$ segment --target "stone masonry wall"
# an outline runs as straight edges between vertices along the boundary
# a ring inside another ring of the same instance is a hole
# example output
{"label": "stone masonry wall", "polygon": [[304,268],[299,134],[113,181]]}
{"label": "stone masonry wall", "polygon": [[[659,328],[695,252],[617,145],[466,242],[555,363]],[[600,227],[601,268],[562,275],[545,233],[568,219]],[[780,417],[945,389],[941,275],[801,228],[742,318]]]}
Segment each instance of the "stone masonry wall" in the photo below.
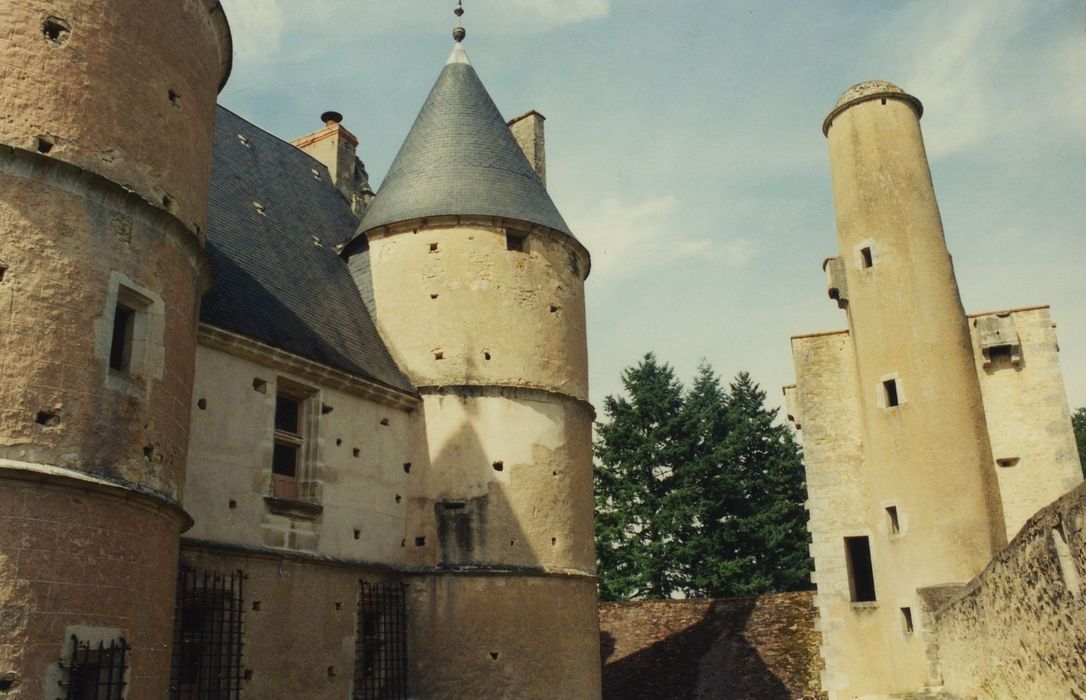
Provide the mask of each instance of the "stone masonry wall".
{"label": "stone masonry wall", "polygon": [[599,611],[605,700],[670,700],[674,698],[782,700],[786,698],[811,699],[826,697],[819,690],[819,674],[822,664],[818,649],[822,637],[816,629],[816,613],[811,592],[800,592],[721,600],[659,600],[601,604]]}
{"label": "stone masonry wall", "polygon": [[8,479],[0,489],[0,678],[13,682],[6,692],[0,688],[3,700],[50,700],[63,694],[60,683],[67,678],[61,665],[69,662],[72,634],[94,641],[124,638],[131,648],[128,654],[128,699],[138,700],[164,697],[169,673],[174,584],[177,561],[178,514],[123,494],[121,489],[88,484],[85,489]]}
{"label": "stone masonry wall", "polygon": [[945,690],[960,697],[1011,698],[1086,698],[1086,592],[1082,587],[1082,577],[1086,571],[1086,485],[1081,485],[1031,518],[1018,535],[964,591],[937,611],[933,625],[939,667]]}

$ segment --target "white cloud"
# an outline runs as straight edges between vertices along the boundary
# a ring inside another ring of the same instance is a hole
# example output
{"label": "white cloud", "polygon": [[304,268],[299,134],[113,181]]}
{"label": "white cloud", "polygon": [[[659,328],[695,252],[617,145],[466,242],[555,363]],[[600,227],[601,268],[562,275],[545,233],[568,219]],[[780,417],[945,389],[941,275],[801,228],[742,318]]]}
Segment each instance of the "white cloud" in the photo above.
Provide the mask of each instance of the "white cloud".
{"label": "white cloud", "polygon": [[276,52],[280,45],[286,23],[285,10],[280,0],[222,0],[231,29],[235,51],[240,59],[258,59],[266,57]]}
{"label": "white cloud", "polygon": [[905,85],[911,93],[920,96],[926,107],[926,120],[930,123],[925,130],[928,152],[935,157],[970,148],[992,138],[1001,106],[995,104],[1000,94],[997,77],[1008,57],[1009,44],[1025,23],[1021,21],[1029,5],[1021,0],[1006,0],[1002,2],[955,3],[946,5],[947,13],[938,12],[927,15],[915,45],[922,48]]}
{"label": "white cloud", "polygon": [[754,244],[748,240],[739,238],[725,239],[693,236],[684,231],[681,222],[681,204],[674,195],[667,195],[636,203],[629,203],[610,198],[602,200],[592,212],[575,219],[573,226],[593,253],[592,274],[596,281],[635,277],[650,267],[655,269],[693,259],[715,262],[731,267],[742,267],[752,261],[756,252]]}

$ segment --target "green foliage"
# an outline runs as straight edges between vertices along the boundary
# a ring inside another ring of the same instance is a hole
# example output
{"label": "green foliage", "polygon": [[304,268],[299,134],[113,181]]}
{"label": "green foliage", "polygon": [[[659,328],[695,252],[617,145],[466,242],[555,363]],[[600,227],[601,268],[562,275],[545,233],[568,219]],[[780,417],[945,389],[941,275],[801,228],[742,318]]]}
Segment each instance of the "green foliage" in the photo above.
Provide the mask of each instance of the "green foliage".
{"label": "green foliage", "polygon": [[606,421],[597,425],[596,458],[596,533],[601,599],[610,600],[642,598],[738,596],[810,587],[804,504],[806,493],[802,456],[789,428],[774,424],[777,411],[764,408],[765,393],[743,372],[725,390],[710,366],[702,364],[690,389],[686,392],[671,368],[648,353],[637,366],[623,370],[624,395],[604,399]]}
{"label": "green foliage", "polygon": [[1079,407],[1072,415],[1072,422],[1077,445],[1084,478],[1086,478],[1086,407]]}

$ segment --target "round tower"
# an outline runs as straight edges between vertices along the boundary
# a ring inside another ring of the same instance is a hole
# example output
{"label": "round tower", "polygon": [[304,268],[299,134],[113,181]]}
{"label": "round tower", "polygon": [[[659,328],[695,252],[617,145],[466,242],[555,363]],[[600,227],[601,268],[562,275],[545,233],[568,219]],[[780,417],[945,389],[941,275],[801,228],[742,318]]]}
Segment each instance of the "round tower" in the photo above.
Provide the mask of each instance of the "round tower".
{"label": "round tower", "polygon": [[600,686],[593,522],[591,439],[593,408],[588,404],[584,287],[590,255],[570,232],[458,43],[345,254],[392,353],[422,394],[414,458],[408,469],[410,485],[404,547],[415,574],[410,585],[411,693],[423,697],[599,698]]}
{"label": "round tower", "polygon": [[[869,500],[863,507],[868,536],[846,537],[854,605],[861,604],[864,619],[855,622],[860,648],[892,647],[886,653],[880,692],[889,692],[886,682],[908,691],[923,684],[926,673],[917,589],[948,583],[965,583],[979,573],[1005,543],[1003,520],[971,340],[941,222],[920,128],[921,102],[888,82],[875,81],[858,84],[844,93],[822,126],[828,138],[840,251],[837,269],[844,271],[847,293],[846,307],[854,352],[862,420],[863,466]],[[873,571],[873,591],[862,579],[863,568]],[[869,692],[861,682],[850,686],[850,692]],[[865,557],[861,540],[870,536],[869,549]]]}
{"label": "round tower", "polygon": [[54,697],[72,683],[89,695],[94,684],[125,682],[127,697],[164,698],[169,674],[173,600],[179,533],[189,523],[179,504],[185,468],[199,298],[209,281],[203,241],[216,93],[229,73],[232,49],[228,26],[218,1],[116,0],[88,3],[75,0],[11,0],[0,7],[0,20],[8,30],[0,54],[4,80],[0,104],[0,302],[0,582],[0,678],[8,678],[7,697]]}

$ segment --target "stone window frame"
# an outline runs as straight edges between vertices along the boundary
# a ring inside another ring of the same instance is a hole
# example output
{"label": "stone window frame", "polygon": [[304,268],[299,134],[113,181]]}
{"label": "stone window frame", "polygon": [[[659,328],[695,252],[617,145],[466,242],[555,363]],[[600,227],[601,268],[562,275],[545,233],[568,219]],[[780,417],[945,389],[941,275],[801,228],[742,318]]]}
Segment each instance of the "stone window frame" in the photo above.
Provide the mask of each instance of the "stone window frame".
{"label": "stone window frame", "polygon": [[[898,372],[893,372],[884,375],[879,378],[876,388],[876,399],[878,407],[888,411],[892,411],[905,405],[907,401],[903,383]],[[890,406],[888,401],[885,384],[890,381],[894,381],[897,401],[896,405]]]}
{"label": "stone window frame", "polygon": [[[269,428],[271,432],[272,446],[266,467],[269,473],[268,502],[281,504],[285,506],[304,505],[320,508],[320,495],[315,478],[318,461],[320,418],[322,414],[320,389],[283,377],[277,377],[274,392],[268,392],[273,407]],[[273,469],[274,452],[276,445],[287,445],[297,448],[297,462],[292,486],[287,484],[287,479],[277,477]],[[298,403],[298,434],[276,428],[276,409],[280,395]]]}
{"label": "stone window frame", "polygon": [[[113,271],[110,275],[103,312],[95,322],[95,355],[103,360],[106,388],[139,395],[147,390],[146,379],[163,379],[165,360],[165,303],[160,295],[121,272]],[[131,335],[126,369],[120,370],[112,368],[110,360],[114,342],[114,328],[118,306],[133,312]]]}
{"label": "stone window frame", "polygon": [[[853,258],[856,269],[865,274],[870,274],[879,265],[880,253],[879,247],[873,238],[868,238],[854,245],[853,252]],[[863,252],[864,248],[870,251],[871,262],[870,266],[865,263]]]}

